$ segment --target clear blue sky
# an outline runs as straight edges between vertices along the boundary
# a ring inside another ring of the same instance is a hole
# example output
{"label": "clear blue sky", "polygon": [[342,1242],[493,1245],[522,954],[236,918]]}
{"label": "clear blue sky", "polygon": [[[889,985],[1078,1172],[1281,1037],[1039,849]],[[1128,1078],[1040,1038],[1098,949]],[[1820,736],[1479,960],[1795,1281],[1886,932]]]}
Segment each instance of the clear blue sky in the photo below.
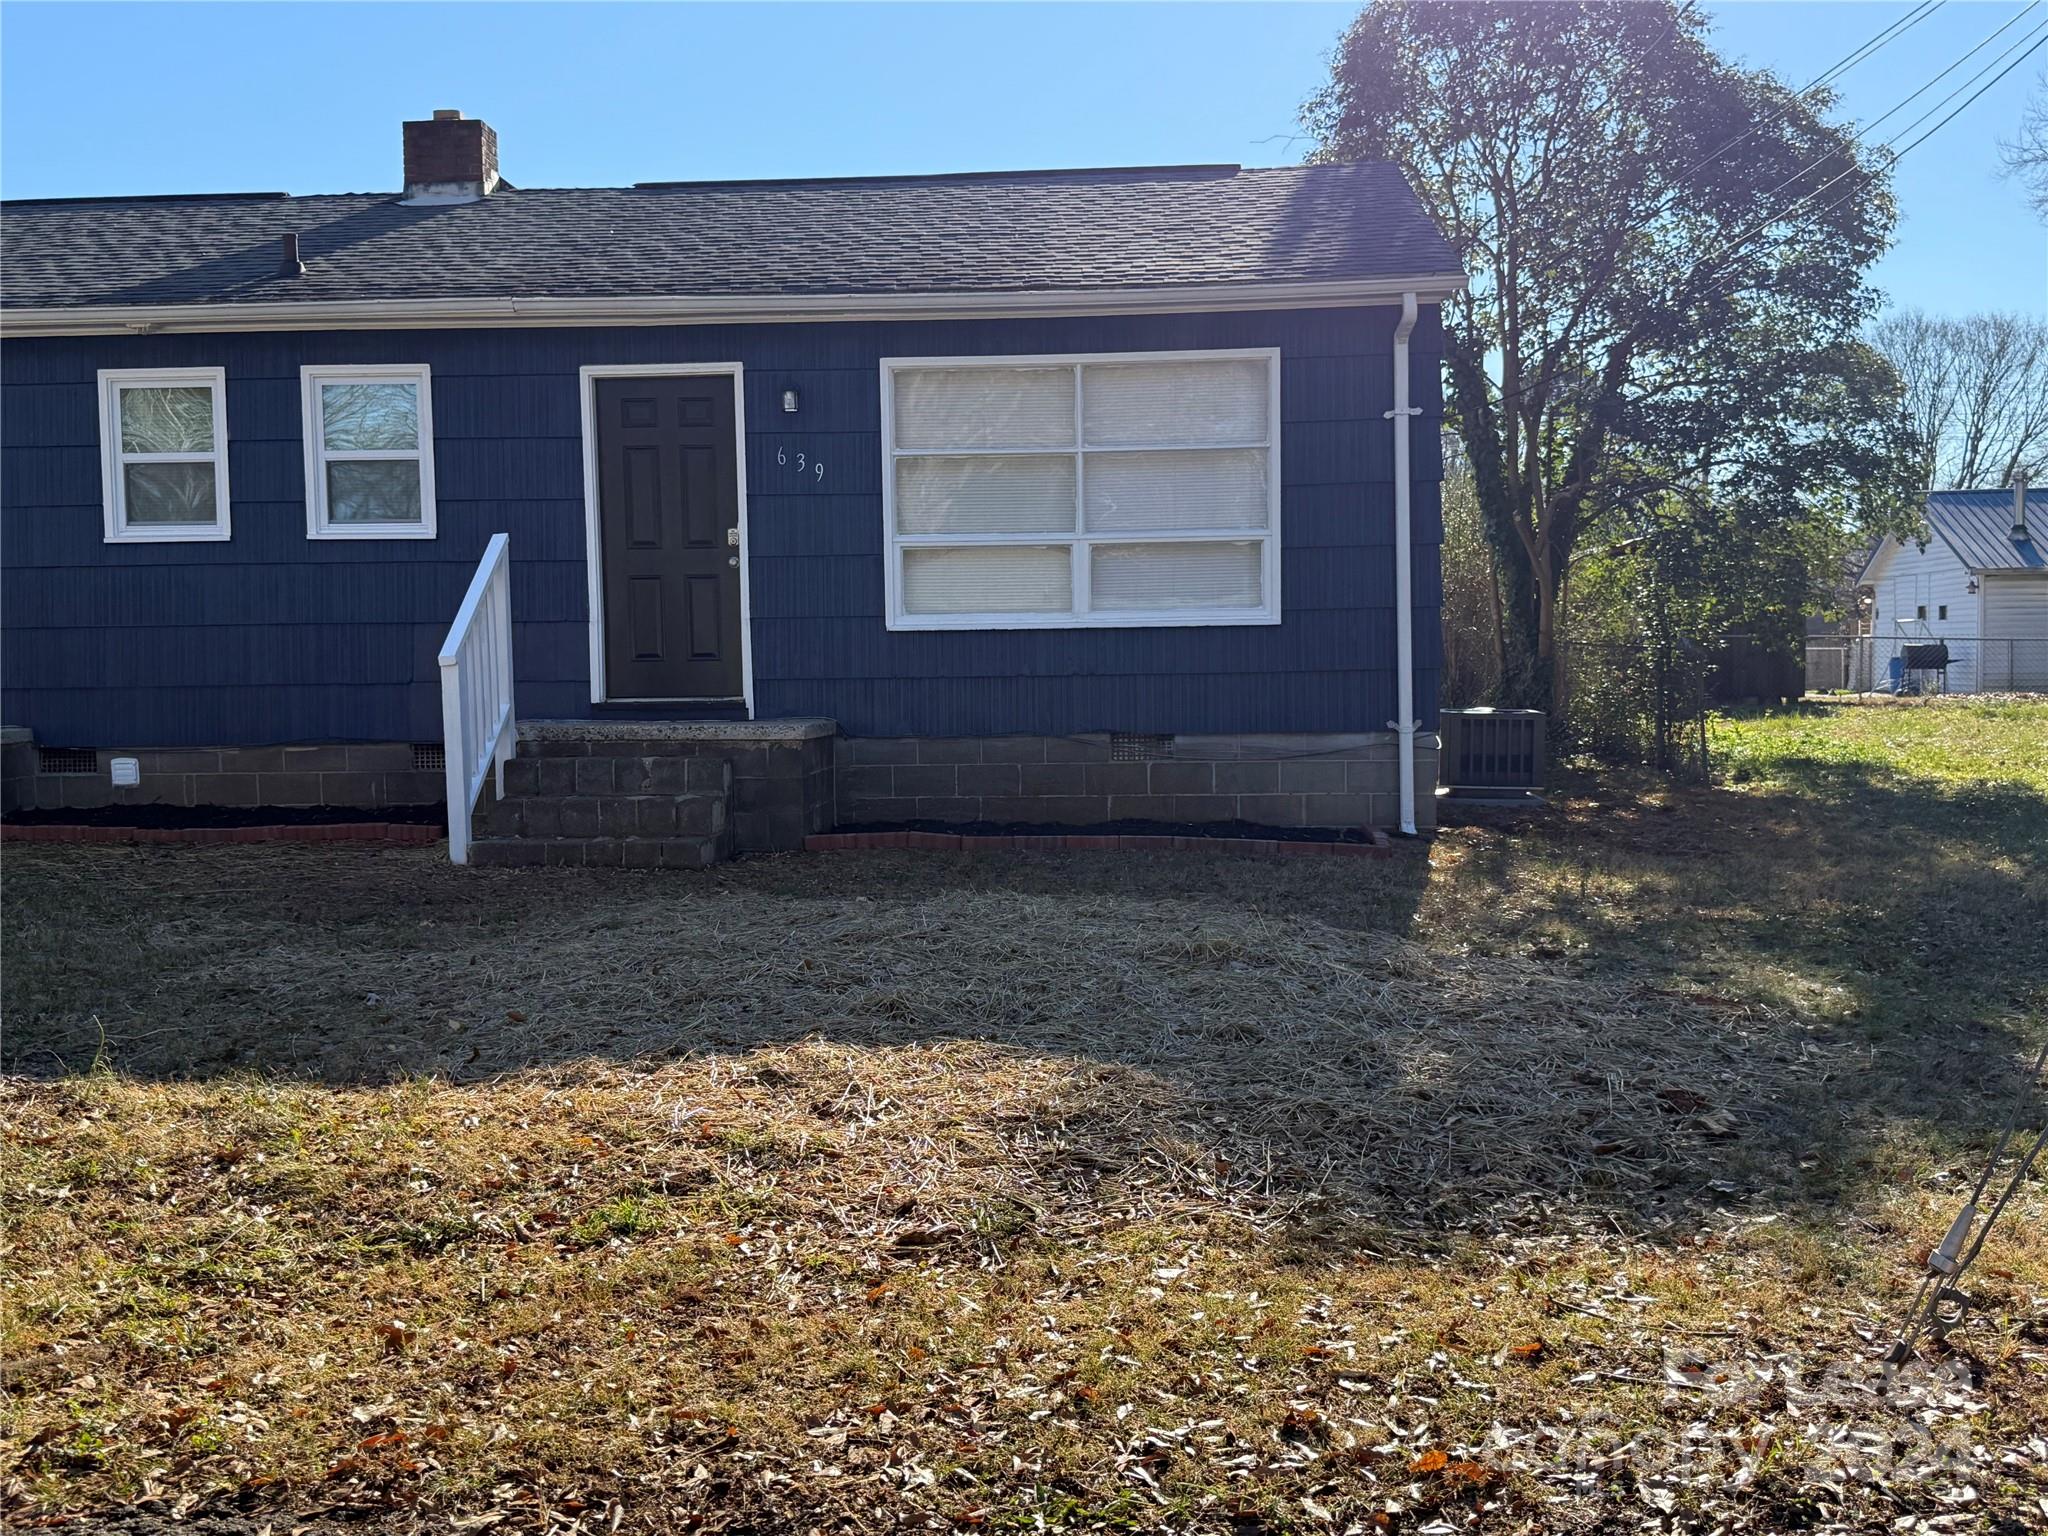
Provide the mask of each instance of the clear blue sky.
{"label": "clear blue sky", "polygon": [[[0,5],[0,191],[13,197],[210,190],[373,191],[396,185],[400,120],[453,106],[496,126],[507,178],[524,185],[1202,161],[1282,163],[1299,157],[1296,110],[1317,84],[1353,5],[372,5],[12,4]],[[1898,301],[1951,312],[1991,306],[2048,314],[2048,235],[1998,169],[1997,139],[2011,133],[2048,57],[2046,47],[1900,167],[1900,239],[1878,279]],[[1722,48],[1801,85],[1909,8],[1907,4],[1759,2],[1711,6]],[[1957,0],[1841,81],[1846,114],[1867,120],[1891,105],[2020,7]],[[2032,23],[2031,18],[1885,128],[1906,121]]]}

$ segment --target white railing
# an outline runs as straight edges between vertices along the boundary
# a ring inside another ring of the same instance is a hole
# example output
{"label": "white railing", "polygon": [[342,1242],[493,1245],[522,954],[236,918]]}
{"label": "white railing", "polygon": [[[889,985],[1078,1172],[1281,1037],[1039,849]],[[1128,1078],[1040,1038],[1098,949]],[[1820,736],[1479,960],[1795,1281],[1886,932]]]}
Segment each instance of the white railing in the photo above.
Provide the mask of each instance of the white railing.
{"label": "white railing", "polygon": [[491,538],[439,654],[451,861],[467,864],[472,814],[487,775],[495,770],[497,794],[503,795],[503,766],[516,750],[509,574],[509,535],[500,532]]}

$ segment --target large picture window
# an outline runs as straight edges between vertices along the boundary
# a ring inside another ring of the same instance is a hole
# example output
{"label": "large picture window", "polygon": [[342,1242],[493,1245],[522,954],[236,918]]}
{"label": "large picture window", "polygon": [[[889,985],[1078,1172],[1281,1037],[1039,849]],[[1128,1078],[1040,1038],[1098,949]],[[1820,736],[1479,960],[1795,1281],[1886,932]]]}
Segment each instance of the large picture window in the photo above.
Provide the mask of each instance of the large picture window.
{"label": "large picture window", "polygon": [[366,367],[309,366],[302,370],[309,538],[431,538],[435,536],[430,379],[425,365]]}
{"label": "large picture window", "polygon": [[227,469],[224,370],[204,369],[103,370],[99,373],[105,537],[108,542],[169,542],[226,540],[231,536]]}
{"label": "large picture window", "polygon": [[886,359],[882,365],[889,626],[894,629],[1113,626],[1271,623],[1279,621],[1279,354],[1261,350],[1000,358]]}

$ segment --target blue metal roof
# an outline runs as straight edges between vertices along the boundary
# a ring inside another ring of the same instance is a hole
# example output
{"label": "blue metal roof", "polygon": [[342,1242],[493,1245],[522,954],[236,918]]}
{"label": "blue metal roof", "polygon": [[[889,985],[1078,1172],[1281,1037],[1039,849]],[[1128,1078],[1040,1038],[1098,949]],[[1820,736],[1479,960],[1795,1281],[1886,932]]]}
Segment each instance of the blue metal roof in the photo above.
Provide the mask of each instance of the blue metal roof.
{"label": "blue metal roof", "polygon": [[2029,492],[2026,505],[2030,538],[2013,538],[2013,492],[2009,490],[1959,490],[1929,493],[1925,513],[1937,536],[1952,548],[1967,568],[1978,571],[2048,571],[2048,490]]}

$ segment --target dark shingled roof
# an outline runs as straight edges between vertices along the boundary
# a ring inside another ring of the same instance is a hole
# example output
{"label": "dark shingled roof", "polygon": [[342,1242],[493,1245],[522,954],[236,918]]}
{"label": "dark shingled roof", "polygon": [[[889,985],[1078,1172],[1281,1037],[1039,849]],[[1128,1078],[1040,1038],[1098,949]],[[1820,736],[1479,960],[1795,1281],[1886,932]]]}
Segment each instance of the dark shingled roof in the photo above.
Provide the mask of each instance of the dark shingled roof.
{"label": "dark shingled roof", "polygon": [[[1359,280],[1456,274],[1458,261],[1397,170],[1384,162],[1267,169],[1208,166],[797,181],[655,184],[626,188],[500,190],[477,203],[407,207],[397,194],[207,196],[17,202],[0,205],[0,297],[9,308],[467,298],[962,294]],[[279,275],[279,237],[299,233],[305,274]]]}

